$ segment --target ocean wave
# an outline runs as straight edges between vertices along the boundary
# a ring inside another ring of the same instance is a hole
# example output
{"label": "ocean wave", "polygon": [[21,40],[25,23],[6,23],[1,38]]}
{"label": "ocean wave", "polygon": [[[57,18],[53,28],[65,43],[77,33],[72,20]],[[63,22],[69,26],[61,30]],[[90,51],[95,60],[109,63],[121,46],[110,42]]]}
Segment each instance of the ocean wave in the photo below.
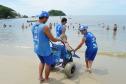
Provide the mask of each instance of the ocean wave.
{"label": "ocean wave", "polygon": [[124,57],[126,57],[126,52],[98,52],[98,56],[99,55],[111,56]]}
{"label": "ocean wave", "polygon": [[15,46],[16,48],[20,48],[29,49],[34,48],[30,46]]}
{"label": "ocean wave", "polygon": [[15,48],[19,48],[30,49],[34,47],[30,46],[17,46],[5,44],[0,44],[1,47],[8,47]]}
{"label": "ocean wave", "polygon": [[[118,57],[126,57],[126,52],[122,52],[112,51],[100,51],[96,54],[98,55],[107,56],[112,56],[115,57],[113,56]],[[83,51],[79,51],[79,53],[86,53]]]}

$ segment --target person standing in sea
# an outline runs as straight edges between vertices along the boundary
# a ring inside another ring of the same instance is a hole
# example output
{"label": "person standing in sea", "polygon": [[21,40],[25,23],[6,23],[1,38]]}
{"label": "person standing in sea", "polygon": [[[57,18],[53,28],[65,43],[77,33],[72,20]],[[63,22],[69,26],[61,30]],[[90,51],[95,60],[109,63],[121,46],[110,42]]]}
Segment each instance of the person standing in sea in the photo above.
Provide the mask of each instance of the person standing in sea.
{"label": "person standing in sea", "polygon": [[[53,64],[53,58],[51,52],[52,54],[52,50],[50,46],[50,40],[54,42],[61,41],[60,39],[56,38],[55,39],[50,30],[50,29],[46,24],[46,23],[48,20],[49,16],[48,12],[44,11],[41,11],[43,12],[39,15],[39,19],[38,22],[33,25],[32,30],[33,39],[34,45],[34,50],[40,60],[39,67],[39,78],[40,82],[45,81],[47,81],[48,83],[49,78],[51,65]],[[43,71],[45,67],[45,79],[43,76]]]}
{"label": "person standing in sea", "polygon": [[81,41],[77,47],[75,48],[74,52],[75,52],[79,49],[81,48],[84,43],[86,44],[87,48],[85,52],[85,56],[86,70],[87,71],[90,73],[92,72],[92,65],[97,53],[98,49],[97,42],[96,43],[96,38],[92,33],[87,31],[88,27],[89,26],[82,25],[81,24],[79,29],[81,33],[83,36],[82,40]]}
{"label": "person standing in sea", "polygon": [[116,32],[117,30],[117,24],[114,24],[114,26],[113,31]]}

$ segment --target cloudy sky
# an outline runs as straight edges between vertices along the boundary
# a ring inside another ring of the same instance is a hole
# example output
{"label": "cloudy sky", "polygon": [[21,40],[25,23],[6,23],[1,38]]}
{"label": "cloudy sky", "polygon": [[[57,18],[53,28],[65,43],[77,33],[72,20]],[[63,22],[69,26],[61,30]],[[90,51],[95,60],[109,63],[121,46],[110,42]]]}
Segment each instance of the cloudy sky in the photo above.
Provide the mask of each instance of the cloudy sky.
{"label": "cloudy sky", "polygon": [[0,0],[0,4],[3,5],[13,8],[13,9],[22,14],[31,15],[29,16],[34,15],[40,14],[39,13],[43,10],[48,10],[46,11],[53,9],[61,10],[65,12],[68,15],[126,15],[126,0]]}

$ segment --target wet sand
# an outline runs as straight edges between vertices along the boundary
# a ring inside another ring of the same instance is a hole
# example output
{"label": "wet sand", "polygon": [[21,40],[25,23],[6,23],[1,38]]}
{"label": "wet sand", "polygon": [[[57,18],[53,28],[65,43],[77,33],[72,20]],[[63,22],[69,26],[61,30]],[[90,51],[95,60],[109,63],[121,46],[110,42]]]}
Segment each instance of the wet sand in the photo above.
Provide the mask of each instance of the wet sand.
{"label": "wet sand", "polygon": [[[126,68],[125,64],[126,62],[126,58],[113,57],[98,55],[94,63],[93,69],[93,73],[91,74],[88,73],[84,71],[83,62],[84,58],[82,57],[80,58],[82,59],[74,59],[74,63],[75,62],[77,66],[77,70],[76,71],[75,76],[70,79],[66,78],[66,77],[63,72],[63,68],[62,70],[61,67],[59,71],[52,71],[50,76],[51,78],[51,82],[50,80],[49,84],[119,84],[120,82],[123,84],[125,84],[126,82],[125,77],[126,79]],[[16,54],[16,55],[11,54],[5,55],[6,52],[1,53],[0,56],[0,84],[40,84],[38,80],[38,65],[39,61],[38,59],[33,52],[27,50],[27,54],[25,51],[26,50],[22,50],[20,54]],[[11,51],[15,52],[18,53],[18,50]],[[83,54],[79,52],[80,56],[83,56]]]}

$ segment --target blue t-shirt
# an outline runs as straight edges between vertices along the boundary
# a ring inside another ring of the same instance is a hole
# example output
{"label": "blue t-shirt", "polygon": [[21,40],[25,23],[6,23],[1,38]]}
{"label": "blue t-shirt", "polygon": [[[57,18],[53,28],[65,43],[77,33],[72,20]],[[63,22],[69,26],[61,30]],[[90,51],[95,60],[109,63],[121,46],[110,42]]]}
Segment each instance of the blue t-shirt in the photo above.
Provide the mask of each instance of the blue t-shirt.
{"label": "blue t-shirt", "polygon": [[47,25],[40,23],[35,23],[37,24],[33,25],[32,30],[33,39],[34,45],[34,49],[35,53],[36,53],[41,56],[49,56],[51,53],[51,49],[49,39],[45,34],[44,31],[44,27]]}
{"label": "blue t-shirt", "polygon": [[83,38],[85,39],[85,43],[88,49],[89,48],[97,48],[96,38],[91,32],[87,32],[86,35],[85,33]]}
{"label": "blue t-shirt", "polygon": [[61,24],[56,24],[56,28],[55,26],[56,32],[56,37],[60,37],[61,33],[62,35],[63,25]]}

